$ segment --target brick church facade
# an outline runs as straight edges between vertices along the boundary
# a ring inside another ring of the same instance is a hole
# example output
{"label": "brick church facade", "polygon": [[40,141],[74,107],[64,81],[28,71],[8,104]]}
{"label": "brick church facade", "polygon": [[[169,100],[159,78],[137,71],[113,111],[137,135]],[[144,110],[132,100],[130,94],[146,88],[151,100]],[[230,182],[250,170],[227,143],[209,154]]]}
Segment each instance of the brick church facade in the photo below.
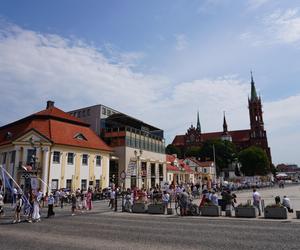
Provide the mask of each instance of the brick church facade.
{"label": "brick church facade", "polygon": [[182,153],[186,152],[187,149],[194,146],[201,146],[205,141],[210,140],[218,139],[231,141],[236,147],[238,151],[242,150],[251,146],[256,146],[262,148],[266,153],[269,159],[269,162],[272,163],[271,152],[270,148],[268,144],[267,135],[266,131],[264,127],[262,105],[261,101],[261,97],[257,95],[254,80],[251,72],[251,95],[248,99],[248,103],[250,122],[250,129],[238,130],[232,131],[228,131],[228,128],[225,115],[224,113],[223,127],[223,131],[206,133],[202,133],[200,123],[199,117],[199,113],[197,113],[197,126],[195,127],[192,125],[187,131],[185,135],[176,135],[172,143],[176,147],[181,150]]}

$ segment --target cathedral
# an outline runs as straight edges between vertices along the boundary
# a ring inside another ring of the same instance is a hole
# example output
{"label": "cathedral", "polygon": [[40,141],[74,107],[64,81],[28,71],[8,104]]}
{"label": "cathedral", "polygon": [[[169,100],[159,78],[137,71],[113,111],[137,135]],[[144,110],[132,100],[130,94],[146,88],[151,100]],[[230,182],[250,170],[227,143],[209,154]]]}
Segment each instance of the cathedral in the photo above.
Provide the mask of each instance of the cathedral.
{"label": "cathedral", "polygon": [[266,130],[264,129],[263,114],[261,101],[261,97],[257,95],[252,73],[251,74],[251,95],[248,99],[248,103],[250,123],[250,129],[238,130],[232,131],[228,131],[228,128],[226,120],[225,113],[224,112],[223,125],[223,131],[206,133],[201,133],[201,128],[199,116],[199,111],[197,114],[197,126],[195,127],[192,125],[187,131],[185,135],[176,135],[171,145],[173,145],[181,150],[181,152],[186,152],[187,149],[193,146],[201,146],[205,141],[210,140],[218,139],[231,141],[236,147],[238,151],[242,150],[251,146],[256,146],[262,148],[266,153],[269,159],[269,162],[272,163],[271,152],[268,143]]}

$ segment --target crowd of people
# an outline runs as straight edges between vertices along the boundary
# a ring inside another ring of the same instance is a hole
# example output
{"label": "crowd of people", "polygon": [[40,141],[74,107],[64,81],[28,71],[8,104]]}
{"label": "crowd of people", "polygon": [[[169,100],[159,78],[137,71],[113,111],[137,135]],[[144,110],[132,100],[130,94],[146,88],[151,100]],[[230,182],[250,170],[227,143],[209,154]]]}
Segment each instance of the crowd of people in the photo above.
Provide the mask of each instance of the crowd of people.
{"label": "crowd of people", "polygon": [[[193,199],[200,198],[200,203],[196,205],[199,208],[206,205],[217,205],[222,206],[222,210],[226,210],[226,215],[230,216],[237,205],[237,195],[225,186],[221,187],[212,185],[209,189],[206,185],[202,185],[189,183],[178,185],[173,184],[162,188],[158,185],[152,188],[146,189],[140,189],[134,188],[121,191],[122,188],[114,187],[103,190],[101,196],[107,198],[109,208],[114,209],[116,205],[116,197],[122,197],[122,210],[130,212],[131,208],[134,203],[142,203],[163,204],[166,212],[170,208],[172,203],[177,203],[180,210],[180,215],[185,216],[189,214],[189,210],[191,206]],[[41,190],[34,191],[32,190],[26,194],[14,187],[12,201],[14,210],[13,223],[20,223],[22,213],[28,222],[39,222],[41,219],[41,213],[40,209],[48,205],[47,219],[55,215],[55,207],[63,208],[65,203],[70,204],[72,216],[85,211],[93,210],[93,199],[96,192],[90,188],[87,190],[82,190],[78,189],[74,192],[69,192],[65,190],[55,190],[48,194],[43,194]],[[254,187],[252,197],[252,204],[257,208],[260,216],[262,211],[261,202],[261,197],[258,191]],[[274,202],[287,208],[289,212],[293,212],[290,200],[286,195],[282,200],[277,196]],[[4,216],[4,198],[0,192],[0,216]]]}
{"label": "crowd of people", "polygon": [[[72,193],[66,192],[62,189],[60,190],[56,190],[48,194],[46,192],[45,196],[40,189],[36,191],[32,190],[25,194],[21,189],[14,188],[13,192],[12,205],[14,211],[13,218],[13,223],[21,223],[21,213],[26,221],[30,223],[35,222],[41,221],[41,208],[48,206],[48,209],[46,218],[49,218],[55,215],[54,207],[58,207],[63,208],[66,202],[71,204],[71,213],[73,217],[77,213],[82,213],[86,211],[92,210],[93,206],[93,191],[90,187],[88,190],[82,190],[78,189]],[[0,216],[4,217],[4,199],[2,194],[0,192]]]}

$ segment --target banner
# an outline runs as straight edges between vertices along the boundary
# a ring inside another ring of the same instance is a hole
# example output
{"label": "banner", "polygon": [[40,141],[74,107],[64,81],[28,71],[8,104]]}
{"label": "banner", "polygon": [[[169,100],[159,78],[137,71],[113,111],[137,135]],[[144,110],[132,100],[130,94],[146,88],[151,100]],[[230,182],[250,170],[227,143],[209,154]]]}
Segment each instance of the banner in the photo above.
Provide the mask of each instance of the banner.
{"label": "banner", "polygon": [[127,171],[127,175],[130,176],[136,176],[137,174],[137,165],[135,161],[130,161],[128,165]]}

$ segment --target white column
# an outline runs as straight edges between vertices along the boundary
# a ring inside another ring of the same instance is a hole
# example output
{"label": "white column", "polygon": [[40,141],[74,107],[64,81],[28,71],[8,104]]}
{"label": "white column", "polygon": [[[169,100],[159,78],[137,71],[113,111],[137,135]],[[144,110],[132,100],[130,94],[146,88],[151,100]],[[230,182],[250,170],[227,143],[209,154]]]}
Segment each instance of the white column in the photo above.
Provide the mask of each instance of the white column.
{"label": "white column", "polygon": [[13,178],[15,179],[17,178],[17,174],[19,167],[20,157],[20,153],[21,149],[20,146],[16,146],[14,147],[15,153],[15,160],[13,168],[14,168],[13,173],[14,171],[13,176]]}
{"label": "white column", "polygon": [[106,174],[107,172],[106,176],[103,177],[105,177],[104,184],[105,182],[105,187],[108,187],[109,185],[109,181],[110,171],[109,173],[110,165],[109,167],[110,163],[109,165],[110,160],[109,157],[109,156],[105,158],[107,158],[107,162],[106,167],[107,167]]}
{"label": "white column", "polygon": [[[47,185],[49,185],[48,180],[49,161],[49,156],[50,152],[49,147],[43,147],[42,149],[43,153],[43,157],[42,174],[42,181],[43,179],[42,188],[42,192],[45,193],[47,192]],[[50,191],[49,189],[48,191]]]}

